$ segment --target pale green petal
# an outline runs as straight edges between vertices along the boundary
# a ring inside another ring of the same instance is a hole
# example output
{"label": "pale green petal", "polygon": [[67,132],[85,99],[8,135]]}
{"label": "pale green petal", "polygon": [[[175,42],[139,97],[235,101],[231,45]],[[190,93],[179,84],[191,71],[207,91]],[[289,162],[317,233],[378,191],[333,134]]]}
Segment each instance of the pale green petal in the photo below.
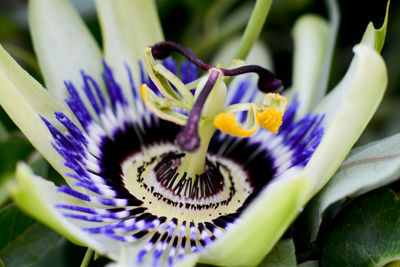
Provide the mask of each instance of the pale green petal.
{"label": "pale green petal", "polygon": [[265,188],[249,207],[241,215],[239,221],[205,251],[201,255],[200,262],[209,263],[225,266],[253,266],[259,263],[270,250],[286,230],[289,225],[300,212],[308,197],[311,191],[311,181],[308,177],[300,176],[295,170],[287,173]]}
{"label": "pale green petal", "polygon": [[190,254],[186,256],[181,260],[176,262],[174,266],[175,267],[191,267],[195,266],[198,260],[199,256],[198,254]]}
{"label": "pale green petal", "polygon": [[61,102],[67,97],[67,91],[64,84],[64,80],[71,80],[75,85],[79,91],[82,83],[80,71],[82,70],[98,79],[103,69],[101,51],[83,21],[68,0],[29,0],[29,19],[32,38],[35,51],[38,58],[40,67],[45,79],[46,86],[53,96]]}
{"label": "pale green petal", "polygon": [[384,94],[387,84],[387,70],[383,59],[374,49],[369,46],[360,44],[354,47],[355,56],[344,78],[338,85],[320,104],[316,109],[315,113],[326,114],[323,122],[326,131],[322,140],[305,169],[306,175],[311,176],[314,180],[315,186],[314,193],[318,192],[321,187],[327,182],[337,169],[368,123],[378,106]]}
{"label": "pale green petal", "polygon": [[93,223],[80,220],[73,224],[63,216],[53,205],[60,204],[91,207],[91,203],[85,202],[61,192],[58,191],[53,183],[33,174],[28,165],[21,163],[17,165],[16,178],[16,182],[9,184],[9,190],[13,199],[20,209],[30,215],[75,243],[82,246],[86,246],[94,250],[98,253],[106,256],[115,261],[124,260],[129,260],[131,267],[136,258],[136,252],[144,245],[139,243],[135,247],[130,243],[126,243],[115,240],[102,235],[91,235],[81,230],[80,227],[93,227]]}
{"label": "pale green petal", "polygon": [[116,78],[121,84],[127,96],[131,97],[129,81],[124,63],[128,63],[132,69],[137,89],[139,89],[139,75],[138,60],[142,58],[143,49],[164,39],[155,4],[153,0],[120,0],[116,1],[104,0],[96,0],[96,5],[102,30],[104,47],[104,55],[106,60],[113,67]]}
{"label": "pale green petal", "polygon": [[9,190],[13,199],[20,209],[56,231],[66,237],[71,241],[79,245],[92,247],[102,254],[106,254],[106,247],[102,244],[94,239],[88,234],[84,232],[76,226],[66,220],[53,206],[60,203],[76,205],[78,200],[65,194],[58,192],[55,186],[52,182],[47,181],[40,177],[34,175],[28,165],[21,163],[17,164],[16,178],[16,182],[9,184]]}
{"label": "pale green petal", "polygon": [[49,131],[39,116],[47,118],[55,127],[60,127],[60,123],[55,119],[54,110],[60,111],[72,118],[71,112],[63,105],[58,104],[56,100],[33,78],[15,62],[9,54],[0,46],[0,104],[14,122],[29,140],[42,154],[60,173],[64,173],[67,169],[62,164],[62,158],[51,145],[52,137]]}
{"label": "pale green petal", "polygon": [[[308,34],[319,32],[322,36],[313,36],[314,41],[322,43],[314,44],[308,44],[316,47],[318,52],[314,55],[310,55],[310,53],[304,45],[302,45],[300,50],[295,51],[294,74],[293,82],[294,82],[293,88],[287,95],[291,97],[295,92],[299,92],[302,101],[306,101],[305,106],[301,105],[300,110],[297,114],[300,118],[304,112],[309,112],[310,108],[318,104],[323,98],[326,93],[330,75],[331,64],[336,41],[336,36],[338,31],[340,18],[338,6],[336,0],[325,0],[329,15],[329,24],[326,30],[323,22],[316,23],[315,21],[311,23],[312,27],[307,30]],[[315,73],[308,73],[303,81],[301,76],[306,74],[300,69],[304,67],[307,66],[306,71],[318,71],[318,75]],[[306,59],[301,55],[304,51],[301,50],[307,50],[311,58]],[[303,84],[307,81],[311,89],[307,88],[307,84]],[[305,26],[310,28],[310,24],[308,21]],[[308,42],[304,38],[301,43]],[[325,54],[322,56],[322,50],[325,50]],[[304,32],[304,25],[300,29]],[[319,64],[320,70],[315,66]],[[300,44],[294,44],[299,48]],[[298,61],[295,60],[298,56]],[[304,92],[301,90],[307,90]]]}
{"label": "pale green petal", "polygon": [[320,89],[319,81],[323,71],[324,71],[323,66],[325,62],[328,49],[329,33],[329,25],[324,19],[316,15],[305,15],[296,22],[293,32],[294,40],[294,60],[293,81],[292,88],[295,93],[297,93],[300,105],[296,114],[300,117],[304,116],[304,114],[310,111],[315,104],[317,91]]}

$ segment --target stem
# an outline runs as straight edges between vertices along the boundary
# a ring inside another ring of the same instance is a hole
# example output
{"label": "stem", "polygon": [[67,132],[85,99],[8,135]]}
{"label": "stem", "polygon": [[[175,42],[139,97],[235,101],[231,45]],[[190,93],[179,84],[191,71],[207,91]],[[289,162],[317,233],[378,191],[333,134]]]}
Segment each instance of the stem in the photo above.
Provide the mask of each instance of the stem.
{"label": "stem", "polygon": [[271,6],[272,0],[257,0],[250,18],[242,38],[239,47],[236,52],[233,59],[240,59],[244,60],[247,56],[255,42],[258,38],[265,22]]}
{"label": "stem", "polygon": [[87,267],[90,262],[91,259],[94,252],[92,249],[88,248],[83,259],[81,264],[80,267]]}

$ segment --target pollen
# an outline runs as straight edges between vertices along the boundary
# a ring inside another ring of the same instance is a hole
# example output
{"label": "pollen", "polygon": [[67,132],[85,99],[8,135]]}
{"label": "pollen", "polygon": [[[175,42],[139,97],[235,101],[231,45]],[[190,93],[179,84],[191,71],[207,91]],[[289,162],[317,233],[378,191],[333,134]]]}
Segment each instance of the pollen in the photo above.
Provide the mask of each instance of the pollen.
{"label": "pollen", "polygon": [[233,135],[243,137],[248,137],[255,133],[258,127],[258,124],[253,127],[249,129],[245,129],[238,124],[234,115],[235,114],[229,113],[220,113],[215,117],[214,122],[214,126],[220,130],[231,135]]}
{"label": "pollen", "polygon": [[257,120],[261,126],[261,127],[270,131],[276,134],[282,124],[282,120],[284,112],[280,111],[279,112],[277,107],[273,107],[267,109],[260,113],[257,113]]}

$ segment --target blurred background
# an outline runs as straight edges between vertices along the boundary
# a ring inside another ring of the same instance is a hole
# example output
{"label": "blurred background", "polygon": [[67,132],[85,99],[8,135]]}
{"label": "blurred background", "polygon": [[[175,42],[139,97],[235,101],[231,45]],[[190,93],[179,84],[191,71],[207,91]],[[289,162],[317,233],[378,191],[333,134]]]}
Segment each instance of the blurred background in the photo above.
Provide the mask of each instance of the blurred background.
{"label": "blurred background", "polygon": [[[245,27],[255,1],[250,0],[157,0],[157,4],[166,39],[179,42],[189,47],[203,60],[210,60],[219,47],[230,40],[239,37]],[[294,23],[301,15],[312,12],[327,17],[325,1],[317,0],[275,0],[261,35],[261,40],[267,45],[273,56],[275,73],[287,85],[291,85],[293,45],[291,34]],[[386,41],[382,53],[389,69],[389,83],[386,95],[381,106],[358,143],[362,144],[400,132],[400,1],[392,1],[390,11]],[[370,20],[377,28],[382,25],[386,7],[386,0],[350,1],[338,0],[341,16],[340,25],[329,84],[331,89],[343,76],[353,56],[352,47],[359,42]],[[41,82],[43,82],[33,50],[29,32],[26,0],[0,0],[0,42],[4,47],[24,68]],[[2,197],[2,184],[7,176],[13,172],[16,162],[22,160],[27,161],[35,167],[35,172],[51,179],[60,184],[62,180],[33,149],[0,107],[0,206],[8,203],[7,196]],[[35,266],[79,266],[86,249],[76,247],[54,233],[53,247],[49,248],[50,253],[31,263]],[[96,39],[101,46],[101,34],[93,0],[73,0],[74,4],[85,20]],[[107,260],[99,260],[94,264],[102,266]],[[2,250],[0,240],[0,256]]]}

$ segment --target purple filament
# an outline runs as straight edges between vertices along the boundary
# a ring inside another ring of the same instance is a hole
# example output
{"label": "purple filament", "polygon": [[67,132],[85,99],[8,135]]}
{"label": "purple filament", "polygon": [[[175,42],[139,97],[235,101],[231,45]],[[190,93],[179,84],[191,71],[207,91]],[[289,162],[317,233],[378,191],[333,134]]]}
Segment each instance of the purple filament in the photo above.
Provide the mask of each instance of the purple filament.
{"label": "purple filament", "polygon": [[[276,78],[273,73],[266,69],[260,66],[254,65],[249,65],[233,69],[229,69],[217,68],[226,76],[234,76],[242,74],[254,72],[260,77],[257,84],[259,89],[260,90],[265,93],[272,92],[280,92],[283,88],[282,81]],[[212,65],[205,63],[196,56],[190,49],[183,46],[175,42],[170,41],[160,42],[151,47],[152,55],[157,59],[164,59],[168,57],[174,51],[178,52],[184,56],[190,61],[200,68],[207,71],[216,67]]]}

